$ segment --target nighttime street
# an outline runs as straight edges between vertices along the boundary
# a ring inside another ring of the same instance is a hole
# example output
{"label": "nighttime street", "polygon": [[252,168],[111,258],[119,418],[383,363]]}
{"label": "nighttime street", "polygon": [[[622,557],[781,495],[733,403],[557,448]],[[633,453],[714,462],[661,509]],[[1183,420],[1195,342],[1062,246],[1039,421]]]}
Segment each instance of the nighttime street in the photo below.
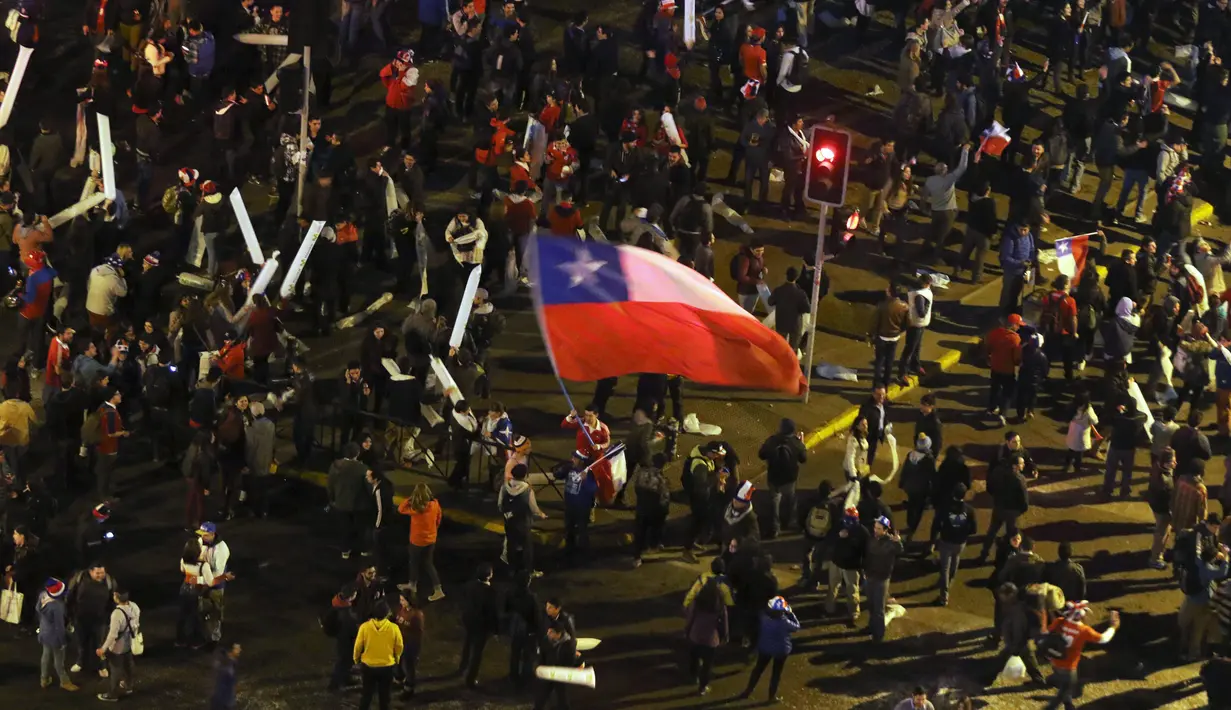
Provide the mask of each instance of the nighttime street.
{"label": "nighttime street", "polygon": [[[295,383],[281,346],[270,359],[273,381],[257,382],[250,362],[244,377],[223,377],[223,390],[268,403],[267,413],[276,428],[268,517],[256,516],[252,495],[227,502],[223,479],[205,485],[204,515],[230,549],[221,640],[203,645],[176,638],[187,573],[180,561],[198,526],[186,523],[186,488],[190,502],[196,487],[177,461],[191,438],[210,427],[188,419],[197,414],[194,381],[166,409],[142,404],[141,372],[131,402],[124,392],[125,416],[134,435],[120,441],[111,493],[100,499],[86,464],[75,456],[81,432],[55,435],[43,397],[47,338],[33,355],[38,376],[23,394],[11,390],[18,355],[6,369],[5,399],[28,399],[38,420],[27,446],[4,438],[7,503],[0,566],[11,564],[18,554],[9,536],[18,523],[42,525],[38,577],[23,603],[33,606],[44,589],[43,576],[69,579],[86,561],[77,549],[82,528],[102,530],[93,511],[106,500],[105,529],[114,535],[89,551],[139,607],[145,651],[120,699],[124,708],[210,708],[210,710],[335,709],[360,707],[359,671],[346,689],[328,690],[337,645],[322,624],[342,587],[379,559],[346,549],[344,522],[327,495],[330,467],[344,455],[350,434],[370,435],[397,506],[423,483],[444,509],[434,555],[445,598],[427,602],[430,584],[419,583],[419,604],[424,611],[416,687],[411,700],[395,685],[393,706],[449,709],[532,707],[542,682],[529,679],[522,688],[510,681],[508,619],[500,615],[501,633],[487,642],[475,687],[468,687],[461,671],[468,593],[481,563],[494,567],[494,585],[502,601],[514,580],[501,556],[506,520],[488,486],[488,453],[471,461],[468,486],[453,486],[457,429],[452,413],[432,404],[447,424],[423,424],[421,448],[433,450],[406,465],[400,460],[400,443],[386,436],[390,413],[400,403],[387,401],[359,416],[342,404],[345,372],[363,357],[363,379],[372,376],[369,343],[373,328],[385,326],[395,343],[390,359],[409,352],[408,324],[422,318],[419,268],[427,295],[440,298],[440,314],[452,326],[467,266],[444,231],[460,210],[474,208],[474,173],[497,175],[499,192],[481,214],[491,231],[482,282],[503,328],[483,348],[483,371],[489,390],[471,401],[478,422],[495,402],[503,403],[515,433],[534,442],[527,468],[544,518],[533,522],[534,569],[543,571],[529,586],[539,605],[555,598],[575,620],[577,639],[601,639],[578,659],[594,672],[594,687],[567,686],[569,708],[755,708],[767,702],[769,677],[762,678],[750,699],[741,698],[758,651],[740,643],[747,640],[744,618],[732,613],[730,633],[715,650],[709,691],[700,695],[691,671],[685,595],[720,551],[717,541],[693,551],[688,495],[680,476],[693,448],[720,441],[738,456],[737,481],[750,481],[765,570],[800,622],[778,691],[778,708],[904,710],[917,686],[936,708],[1044,709],[1057,693],[1052,685],[1001,679],[1002,649],[991,636],[995,625],[993,554],[980,561],[994,498],[986,490],[990,462],[1010,430],[1019,434],[1040,474],[1028,482],[1029,506],[1016,525],[1046,563],[1057,559],[1062,542],[1084,570],[1085,623],[1101,634],[1117,611],[1121,625],[1107,645],[1087,644],[1080,667],[1084,691],[1074,702],[1098,710],[1229,708],[1209,701],[1200,674],[1205,658],[1187,659],[1176,615],[1186,601],[1171,565],[1151,567],[1155,513],[1147,501],[1151,446],[1142,437],[1131,453],[1133,490],[1128,495],[1101,495],[1105,461],[1086,452],[1084,469],[1072,473],[1065,462],[1075,395],[1088,391],[1110,437],[1112,377],[1105,376],[1102,334],[1088,365],[1067,382],[1057,355],[1031,417],[1023,422],[1006,410],[1007,424],[989,413],[988,333],[1003,323],[999,226],[981,280],[956,272],[962,236],[950,236],[940,257],[927,253],[937,212],[929,207],[924,182],[934,174],[941,141],[929,115],[907,200],[884,219],[885,249],[865,222],[824,267],[829,289],[817,306],[814,370],[846,368],[857,380],[810,377],[808,402],[770,389],[683,381],[683,412],[722,433],[677,435],[676,456],[662,470],[672,492],[662,550],[649,549],[634,565],[635,494],[625,506],[596,506],[590,526],[590,549],[565,559],[565,484],[545,483],[544,473],[567,463],[582,441],[561,425],[570,409],[586,410],[597,391],[595,382],[557,379],[530,288],[546,288],[506,282],[504,252],[510,249],[511,203],[504,193],[513,158],[475,168],[476,136],[487,127],[452,113],[430,135],[422,113],[424,86],[453,88],[450,60],[430,57],[418,2],[373,0],[384,9],[388,49],[365,22],[356,45],[339,50],[336,28],[319,27],[315,43],[333,67],[330,83],[315,75],[312,117],[322,120],[319,140],[337,134],[328,168],[311,165],[316,177],[332,177],[333,160],[349,159],[359,176],[345,215],[331,212],[329,230],[341,265],[310,261],[304,277],[313,288],[290,299],[273,299],[280,276],[267,288],[282,326],[305,346],[297,363],[320,401],[308,457],[298,455],[294,420],[305,403],[272,403]],[[905,528],[908,506],[891,459],[905,462],[914,447],[916,413],[925,394],[934,394],[946,446],[961,446],[974,479],[967,499],[977,511],[977,529],[962,553],[946,604],[939,604],[939,558],[926,543],[936,512],[930,506],[893,567],[889,601],[905,611],[889,624],[882,641],[872,641],[871,601],[864,588],[863,613],[852,623],[840,599],[836,613],[826,613],[826,587],[801,583],[801,563],[811,545],[800,525],[818,499],[818,486],[843,486],[848,432],[859,408],[870,400],[873,352],[885,289],[915,290],[926,273],[937,277],[929,325],[922,326],[921,372],[888,387],[886,421],[895,425],[897,453],[882,444],[869,473],[892,480],[883,486],[895,529]],[[144,258],[177,244],[182,230],[165,207],[168,186],[175,201],[186,171],[199,169],[201,181],[214,180],[227,224],[216,239],[229,243],[218,290],[243,295],[250,285],[230,273],[242,265],[253,278],[261,270],[250,261],[226,196],[237,186],[267,258],[281,248],[281,264],[292,263],[288,248],[299,246],[315,217],[277,223],[279,191],[293,196],[296,181],[272,174],[268,158],[300,140],[298,116],[279,116],[292,126],[278,144],[278,131],[266,130],[263,142],[238,150],[243,169],[232,173],[210,107],[162,88],[161,154],[152,161],[143,154],[138,92],[118,56],[94,71],[112,74],[116,181],[132,210],[125,227],[98,213],[72,220],[46,246],[48,261],[70,282],[68,263],[76,264],[85,244],[88,271],[107,260],[112,248],[131,243],[128,267],[140,272]],[[863,214],[876,201],[868,184],[881,140],[905,135],[898,108],[902,82],[902,42],[894,30],[894,6],[877,7],[869,28],[857,27],[855,6],[803,4],[816,12],[803,90],[785,100],[804,120],[851,133],[850,177],[844,205]],[[33,194],[18,204],[53,214],[77,202],[89,168],[79,162],[69,165],[74,133],[74,90],[90,81],[96,30],[88,25],[82,37],[80,2],[42,0],[40,37],[7,127],[0,121],[0,140],[14,153],[13,192]],[[768,179],[768,198],[745,203],[743,173],[728,181],[733,149],[751,116],[726,73],[723,95],[708,97],[714,144],[708,158],[707,201],[720,194],[738,212],[734,221],[714,209],[712,265],[715,288],[735,298],[737,257],[755,240],[765,246],[763,280],[778,288],[788,270],[802,270],[816,253],[818,212],[814,205],[800,215],[780,207],[785,183]],[[425,152],[440,159],[426,177],[417,207],[433,251],[448,267],[414,263],[421,255],[340,251],[342,224],[378,201],[377,218],[385,219],[385,202],[362,193],[369,159],[384,159],[391,170],[398,146],[388,151],[392,91],[379,76],[402,48],[414,46],[419,95],[411,112],[415,133],[404,137],[422,164]],[[1084,181],[1048,194],[1045,219],[1032,226],[1041,277],[1027,301],[1015,307],[1027,324],[1041,324],[1040,302],[1062,267],[1056,261],[1055,241],[1088,234],[1091,251],[1082,258],[1095,265],[1109,292],[1136,297],[1144,314],[1185,288],[1180,282],[1136,283],[1131,289],[1120,282],[1122,253],[1143,247],[1148,237],[1177,237],[1163,224],[1122,216],[1117,220],[1088,218],[1101,170],[1089,159]],[[1019,120],[1007,95],[999,119],[1025,129],[1020,143],[1042,142],[1079,84],[1096,93],[1109,45],[1101,28],[1080,40],[1096,43],[1083,74],[1053,83],[1032,81],[1055,52],[1052,10],[1014,0],[1012,55],[1001,58],[990,75],[998,83],[1006,67],[1019,66],[1032,78],[1024,92],[1030,120]],[[635,24],[685,18],[684,5],[650,3],[640,17],[631,1],[586,7],[589,33],[603,25],[617,48],[617,75],[606,78],[603,117],[644,107],[646,133],[652,138],[662,121],[662,68],[641,46],[649,41]],[[40,641],[32,624],[0,624],[0,708],[47,710],[90,707],[113,690],[93,667],[70,673],[79,689],[70,693],[44,673],[40,690]],[[1202,166],[1187,194],[1188,157],[1179,181],[1150,176],[1124,157],[1107,201],[1128,189],[1129,169],[1135,170],[1145,196],[1139,210],[1172,214],[1172,199],[1191,204],[1179,237],[1203,237],[1224,260],[1231,231],[1218,220],[1228,173],[1221,159],[1226,125],[1213,160],[1204,152],[1190,160]],[[148,317],[166,344],[165,365],[175,342],[167,316],[185,293],[205,298],[214,287],[204,264],[162,265],[169,275],[185,270],[205,282],[205,288],[183,287],[170,277],[151,305],[127,297],[109,321],[97,321],[91,300],[73,297],[62,321],[76,329],[73,358],[90,338],[100,346],[88,359],[101,370],[115,344],[117,324]],[[767,463],[757,456],[762,442],[779,430],[782,418],[793,421],[808,451],[795,485],[800,496],[796,520],[772,537]],[[969,231],[972,211],[969,191],[988,181],[1000,220],[1024,214],[1018,204],[1022,175],[1029,175],[1009,158],[982,154],[956,186],[956,231]],[[560,0],[487,6],[489,21],[509,5],[532,30],[539,57],[566,59],[559,50],[580,7]],[[1229,438],[1215,423],[1212,391],[1205,393],[1204,433],[1213,455],[1204,464],[1210,514],[1221,512]],[[386,511],[393,523],[380,534],[393,543],[376,585],[396,609],[398,585],[406,581],[409,516]],[[336,317],[359,313],[387,292],[392,299],[353,326],[319,334],[317,311],[330,278],[349,280],[349,298]],[[1195,43],[1182,27],[1177,33],[1170,13],[1132,49],[1134,67],[1179,60],[1175,46]],[[638,402],[638,375],[621,374],[603,416],[613,442],[630,442]],[[1161,117],[1170,130],[1190,134],[1193,151],[1206,144],[1207,127],[1194,126],[1196,85],[1168,94],[1169,113],[1156,107],[1138,123]],[[686,50],[680,39],[680,107],[711,91],[706,38]],[[1128,348],[1134,356],[1127,373],[1145,388],[1158,358],[1155,345],[1171,335],[1142,328]],[[738,29],[745,22],[770,29],[798,3],[726,3]],[[961,55],[924,71],[932,114],[941,114]],[[241,55],[215,71],[213,90],[262,74],[267,55]],[[28,320],[23,309],[0,311],[0,329],[6,352],[25,352]],[[205,20],[205,28],[220,36],[237,24],[223,9],[231,0],[181,1]],[[63,136],[62,160],[48,171],[33,170],[30,146],[41,133]],[[218,656],[239,643],[234,704],[218,704]],[[1201,296],[1215,297],[1208,334],[1217,342],[1227,338],[1226,301],[1215,283],[1202,281]],[[1202,656],[1228,648],[1215,632],[1231,619],[1220,620],[1210,608],[1210,589],[1230,589],[1219,579],[1207,585],[1203,610],[1213,638]],[[653,348],[681,352],[630,333],[620,352],[606,355],[633,363]],[[519,145],[529,116],[541,109],[528,94],[522,106],[502,106]],[[593,185],[625,191],[606,175],[605,154],[620,141],[602,139],[590,171]],[[958,23],[997,28],[996,13],[962,4]],[[577,206],[585,221],[606,215],[601,189]],[[7,263],[14,278],[32,268],[17,240]],[[202,327],[217,330],[218,312],[227,319],[223,331],[242,321],[228,309],[210,311]],[[458,359],[447,343],[431,342],[437,358],[453,368]],[[68,457],[77,472],[67,488],[57,479],[58,464]],[[700,354],[711,334],[693,329],[684,340]],[[823,13],[847,13],[850,26],[826,27]],[[415,268],[410,289],[394,273],[408,262]],[[138,183],[150,170],[150,193],[136,206]],[[1220,375],[1206,385],[1222,398],[1231,387]],[[1104,120],[1102,104],[1089,106],[1091,131]],[[1135,133],[1121,148],[1147,136],[1162,145],[1163,131]],[[1231,43],[1231,30],[1211,38],[1216,51]],[[1210,107],[1231,106],[1224,83]],[[292,15],[310,11],[305,0],[285,5]],[[0,51],[0,65],[17,54],[11,41]],[[88,2],[102,23],[107,0]],[[514,20],[494,25],[502,43]],[[67,666],[78,661],[78,643],[70,642]],[[1216,7],[1214,20],[1231,24],[1231,15]],[[1118,303],[1107,303],[1104,314],[1113,323]],[[688,194],[671,177],[671,197]],[[214,410],[234,411],[220,394]],[[328,3],[330,23],[338,20],[337,3]],[[256,0],[266,17],[276,3]],[[944,150],[957,155],[966,135]],[[699,3],[698,14],[711,17],[709,3]],[[786,123],[776,100],[773,121]],[[182,189],[208,194],[196,181]],[[481,81],[481,102],[487,98],[488,81]],[[283,75],[301,83],[303,71]],[[42,184],[51,185],[44,210]],[[649,201],[635,194],[630,208]],[[171,448],[175,463],[160,459]]]}

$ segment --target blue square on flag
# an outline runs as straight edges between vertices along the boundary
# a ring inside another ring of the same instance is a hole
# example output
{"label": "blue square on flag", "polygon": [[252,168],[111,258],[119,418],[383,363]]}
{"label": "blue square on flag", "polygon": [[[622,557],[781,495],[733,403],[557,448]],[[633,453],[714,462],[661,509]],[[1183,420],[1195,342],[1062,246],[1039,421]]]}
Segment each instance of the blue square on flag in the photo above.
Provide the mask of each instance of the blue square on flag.
{"label": "blue square on flag", "polygon": [[613,245],[561,238],[559,239],[537,239],[537,278],[543,305],[554,305],[593,303],[612,303],[628,301],[628,286],[622,269],[618,250]]}

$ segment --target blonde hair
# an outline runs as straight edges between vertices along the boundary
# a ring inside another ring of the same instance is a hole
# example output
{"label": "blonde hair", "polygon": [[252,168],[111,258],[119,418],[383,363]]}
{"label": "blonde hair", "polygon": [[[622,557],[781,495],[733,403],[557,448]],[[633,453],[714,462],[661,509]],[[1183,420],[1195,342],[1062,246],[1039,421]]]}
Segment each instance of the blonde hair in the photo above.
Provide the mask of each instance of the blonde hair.
{"label": "blonde hair", "polygon": [[411,507],[417,512],[421,513],[425,511],[433,498],[431,490],[427,484],[420,483],[415,486],[410,497]]}

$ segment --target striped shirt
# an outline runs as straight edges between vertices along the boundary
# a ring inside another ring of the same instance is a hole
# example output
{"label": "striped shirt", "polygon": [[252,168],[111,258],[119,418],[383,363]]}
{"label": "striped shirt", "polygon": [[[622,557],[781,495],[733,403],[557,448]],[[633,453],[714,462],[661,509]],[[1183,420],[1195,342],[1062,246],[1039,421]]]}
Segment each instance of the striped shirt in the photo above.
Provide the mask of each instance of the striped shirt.
{"label": "striped shirt", "polygon": [[1185,530],[1192,527],[1207,517],[1207,490],[1205,485],[1201,480],[1190,475],[1186,475],[1179,478],[1176,483],[1172,501],[1172,525],[1175,530]]}

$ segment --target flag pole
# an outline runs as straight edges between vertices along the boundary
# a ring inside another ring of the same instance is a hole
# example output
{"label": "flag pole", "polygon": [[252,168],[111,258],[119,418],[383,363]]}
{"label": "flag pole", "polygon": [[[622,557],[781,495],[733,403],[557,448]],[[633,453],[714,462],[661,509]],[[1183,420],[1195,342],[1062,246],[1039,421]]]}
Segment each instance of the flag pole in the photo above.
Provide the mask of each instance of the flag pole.
{"label": "flag pole", "polygon": [[555,368],[554,358],[552,362],[553,368],[553,373],[556,377],[558,383],[571,411],[577,412],[579,430],[582,432],[592,448],[597,448],[593,440],[581,419],[581,414],[577,410],[563,382]]}

